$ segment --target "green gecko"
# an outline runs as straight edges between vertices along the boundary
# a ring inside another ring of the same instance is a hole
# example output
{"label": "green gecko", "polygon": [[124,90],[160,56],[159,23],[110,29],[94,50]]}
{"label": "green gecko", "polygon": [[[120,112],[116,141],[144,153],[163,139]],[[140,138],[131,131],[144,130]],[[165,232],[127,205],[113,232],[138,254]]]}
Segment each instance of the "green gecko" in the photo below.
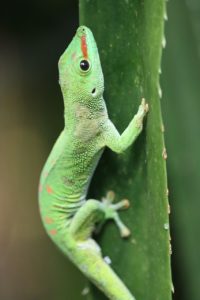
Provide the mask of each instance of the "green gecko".
{"label": "green gecko", "polygon": [[122,237],[127,237],[130,233],[129,229],[123,224],[118,215],[118,210],[128,208],[129,204],[128,200],[123,200],[113,205],[114,193],[109,191],[104,199],[100,201],[93,199],[86,200],[88,187],[97,164],[106,146],[116,153],[121,153],[129,147],[136,139],[142,130],[144,118],[148,110],[148,105],[143,98],[137,113],[123,133],[120,135],[108,116],[106,106],[103,98],[104,84],[102,69],[96,44],[92,32],[86,26],[80,26],[77,31],[72,41],[59,60],[59,79],[64,101],[64,128],[57,140],[48,158],[41,175],[39,189],[39,204],[42,221],[49,236],[61,250],[82,272],[88,278],[111,300],[134,300],[134,297],[102,256],[100,247],[92,237],[95,225],[109,219],[113,219],[118,227]]}

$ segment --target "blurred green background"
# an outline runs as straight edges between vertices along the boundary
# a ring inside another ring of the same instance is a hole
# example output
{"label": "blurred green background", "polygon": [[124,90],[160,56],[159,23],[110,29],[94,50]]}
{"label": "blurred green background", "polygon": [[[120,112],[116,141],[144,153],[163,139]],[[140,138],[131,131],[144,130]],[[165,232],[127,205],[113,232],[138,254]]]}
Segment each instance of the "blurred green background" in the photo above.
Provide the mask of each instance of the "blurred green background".
{"label": "blurred green background", "polygon": [[[63,125],[63,103],[58,83],[57,60],[71,39],[78,25],[78,1],[69,0],[51,1],[20,1],[4,4],[0,13],[0,153],[0,300],[38,300],[47,298],[51,300],[84,299],[81,292],[85,286],[85,279],[57,249],[45,234],[39,217],[37,199],[37,186],[41,168],[53,144]],[[168,20],[165,25],[167,45],[163,52],[161,83],[163,95],[161,101],[166,132],[165,133],[168,156],[168,172],[171,210],[172,252],[173,279],[175,288],[174,300],[200,300],[200,158],[200,38],[200,0],[174,0],[167,3],[168,11]]]}

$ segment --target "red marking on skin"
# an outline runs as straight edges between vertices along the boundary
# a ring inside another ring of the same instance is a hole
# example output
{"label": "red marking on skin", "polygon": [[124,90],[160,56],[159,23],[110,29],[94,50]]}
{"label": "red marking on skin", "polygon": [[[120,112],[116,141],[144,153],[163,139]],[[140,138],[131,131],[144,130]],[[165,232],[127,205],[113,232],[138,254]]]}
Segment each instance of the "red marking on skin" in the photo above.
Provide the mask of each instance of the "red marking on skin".
{"label": "red marking on skin", "polygon": [[52,194],[53,192],[52,188],[48,185],[47,184],[46,189],[49,194]]}
{"label": "red marking on skin", "polygon": [[42,191],[42,186],[43,185],[39,184],[39,188],[38,189],[40,194]]}
{"label": "red marking on skin", "polygon": [[57,230],[56,229],[52,229],[48,232],[52,235],[56,235],[57,234]]}
{"label": "red marking on skin", "polygon": [[73,52],[72,55],[72,60],[75,60],[76,56],[76,52]]}
{"label": "red marking on skin", "polygon": [[45,218],[45,223],[48,224],[52,224],[53,223],[53,219],[47,216]]}
{"label": "red marking on skin", "polygon": [[88,57],[87,48],[86,37],[84,34],[81,38],[81,48],[84,58],[87,58]]}

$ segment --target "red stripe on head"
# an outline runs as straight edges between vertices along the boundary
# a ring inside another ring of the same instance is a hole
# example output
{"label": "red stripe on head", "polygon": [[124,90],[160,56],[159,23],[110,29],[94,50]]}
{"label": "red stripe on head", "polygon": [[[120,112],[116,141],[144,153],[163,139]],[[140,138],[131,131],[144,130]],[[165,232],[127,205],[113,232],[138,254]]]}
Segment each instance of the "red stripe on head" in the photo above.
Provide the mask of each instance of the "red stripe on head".
{"label": "red stripe on head", "polygon": [[88,57],[87,48],[86,37],[84,34],[81,38],[81,48],[84,58],[87,58]]}

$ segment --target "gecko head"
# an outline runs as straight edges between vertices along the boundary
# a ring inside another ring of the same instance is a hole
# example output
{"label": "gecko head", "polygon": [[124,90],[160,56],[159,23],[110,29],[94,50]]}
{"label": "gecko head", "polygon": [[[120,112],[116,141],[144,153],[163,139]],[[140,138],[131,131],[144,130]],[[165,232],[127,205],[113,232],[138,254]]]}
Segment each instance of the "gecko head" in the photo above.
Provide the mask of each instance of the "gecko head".
{"label": "gecko head", "polygon": [[104,88],[104,83],[101,65],[98,52],[97,46],[92,33],[90,29],[85,26],[80,26],[77,31],[73,39],[61,57],[59,61],[59,80],[63,94],[67,96],[68,95],[70,96],[65,99],[70,98],[74,101],[89,102],[87,101],[98,99],[102,96]]}

